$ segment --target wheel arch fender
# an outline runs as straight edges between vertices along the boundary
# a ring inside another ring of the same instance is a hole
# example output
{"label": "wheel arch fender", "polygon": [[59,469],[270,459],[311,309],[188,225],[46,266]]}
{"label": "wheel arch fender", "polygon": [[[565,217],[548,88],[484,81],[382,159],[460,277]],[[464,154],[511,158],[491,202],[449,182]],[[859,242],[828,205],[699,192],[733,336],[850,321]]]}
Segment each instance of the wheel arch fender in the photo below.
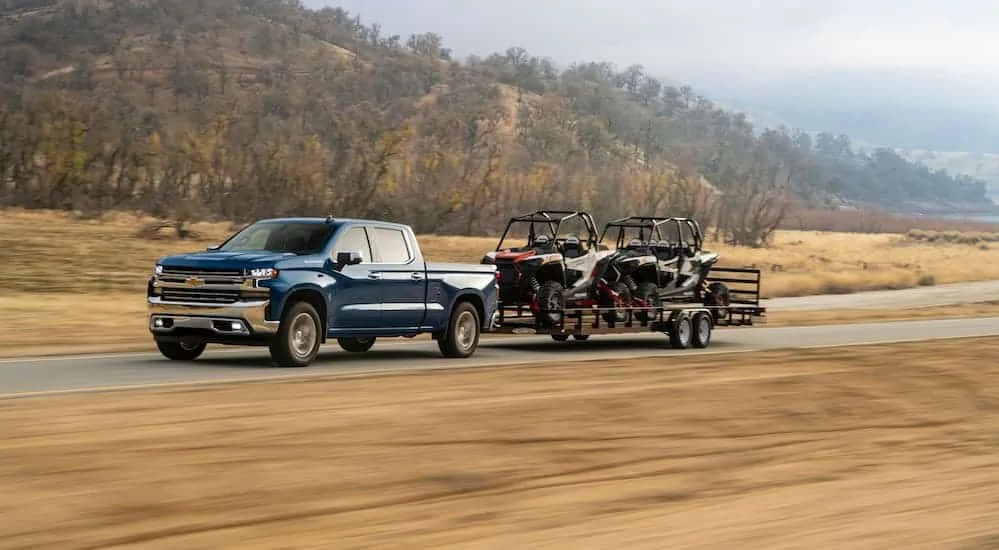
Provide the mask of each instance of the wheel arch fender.
{"label": "wheel arch fender", "polygon": [[283,295],[281,299],[272,303],[276,310],[270,313],[280,320],[283,316],[285,311],[293,304],[302,301],[307,302],[315,308],[319,316],[322,327],[320,337],[321,342],[325,343],[328,326],[328,302],[323,288],[314,284],[306,283],[289,288]]}
{"label": "wheel arch fender", "polygon": [[445,329],[451,318],[456,307],[463,302],[468,302],[474,307],[479,317],[479,323],[482,329],[487,329],[490,325],[490,320],[486,310],[484,297],[481,291],[473,289],[463,289],[456,292],[448,307],[444,317]]}

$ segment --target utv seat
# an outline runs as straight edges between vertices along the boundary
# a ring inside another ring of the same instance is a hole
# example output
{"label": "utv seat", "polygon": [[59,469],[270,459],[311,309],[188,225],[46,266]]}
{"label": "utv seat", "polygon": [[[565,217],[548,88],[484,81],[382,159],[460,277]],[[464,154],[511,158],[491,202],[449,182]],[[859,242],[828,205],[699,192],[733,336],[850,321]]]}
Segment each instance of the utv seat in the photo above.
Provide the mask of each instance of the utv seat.
{"label": "utv seat", "polygon": [[568,236],[564,242],[564,257],[567,259],[577,258],[584,255],[584,251],[579,238],[575,236]]}

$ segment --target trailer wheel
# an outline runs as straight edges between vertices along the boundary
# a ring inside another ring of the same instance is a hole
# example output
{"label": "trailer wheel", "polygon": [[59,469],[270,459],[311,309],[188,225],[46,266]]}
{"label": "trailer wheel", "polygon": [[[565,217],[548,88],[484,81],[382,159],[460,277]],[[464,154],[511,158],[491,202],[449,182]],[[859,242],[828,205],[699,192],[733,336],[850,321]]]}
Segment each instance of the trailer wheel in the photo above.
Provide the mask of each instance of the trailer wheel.
{"label": "trailer wheel", "polygon": [[336,339],[339,345],[344,351],[355,353],[361,353],[370,350],[374,344],[376,339],[375,337],[368,337],[364,338],[360,337],[344,337]]}
{"label": "trailer wheel", "polygon": [[680,314],[673,320],[669,336],[671,347],[675,349],[687,349],[691,346],[693,329],[690,316],[685,314]]}
{"label": "trailer wheel", "polygon": [[696,348],[707,348],[711,339],[713,324],[712,317],[708,312],[698,312],[693,316],[692,329],[692,345]]}
{"label": "trailer wheel", "polygon": [[554,341],[559,342],[564,342],[568,341],[569,337],[569,335],[563,334],[552,334],[551,337]]}
{"label": "trailer wheel", "polygon": [[585,341],[589,339],[590,335],[586,334],[573,334],[573,339],[580,342]]}

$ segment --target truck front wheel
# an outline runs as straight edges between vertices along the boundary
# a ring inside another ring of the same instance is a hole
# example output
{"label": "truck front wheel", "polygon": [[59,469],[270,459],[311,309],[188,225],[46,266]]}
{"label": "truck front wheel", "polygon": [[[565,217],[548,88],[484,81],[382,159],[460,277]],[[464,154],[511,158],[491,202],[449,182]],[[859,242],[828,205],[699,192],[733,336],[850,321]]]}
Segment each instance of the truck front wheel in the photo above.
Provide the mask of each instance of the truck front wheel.
{"label": "truck front wheel", "polygon": [[452,358],[466,358],[472,355],[477,347],[481,331],[481,325],[478,313],[474,306],[467,302],[460,302],[455,307],[451,315],[447,329],[437,341],[440,350],[444,356]]}
{"label": "truck front wheel", "polygon": [[272,360],[277,367],[304,367],[310,365],[318,354],[321,341],[321,331],[322,323],[314,307],[307,302],[296,302],[288,307],[283,315],[278,332],[270,345],[270,352]]}
{"label": "truck front wheel", "polygon": [[205,351],[207,344],[203,341],[166,341],[156,340],[157,347],[163,356],[171,360],[184,361],[192,361],[196,359]]}
{"label": "truck front wheel", "polygon": [[339,346],[344,350],[348,352],[359,353],[365,352],[371,349],[375,342],[375,337],[360,338],[358,337],[343,337],[337,339]]}

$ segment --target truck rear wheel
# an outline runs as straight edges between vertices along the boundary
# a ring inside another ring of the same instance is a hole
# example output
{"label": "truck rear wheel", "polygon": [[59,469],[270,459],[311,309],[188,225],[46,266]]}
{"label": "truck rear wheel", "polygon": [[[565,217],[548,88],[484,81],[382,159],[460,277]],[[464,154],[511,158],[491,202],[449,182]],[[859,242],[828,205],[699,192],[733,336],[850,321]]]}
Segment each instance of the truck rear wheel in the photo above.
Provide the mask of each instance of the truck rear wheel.
{"label": "truck rear wheel", "polygon": [[198,358],[205,350],[207,346],[206,342],[202,341],[191,342],[181,341],[166,341],[156,340],[156,344],[158,349],[163,356],[171,360],[184,361],[192,361]]}
{"label": "truck rear wheel", "polygon": [[314,307],[306,302],[296,302],[288,307],[283,314],[279,331],[270,345],[270,352],[273,363],[280,367],[304,367],[310,365],[318,354],[321,341],[321,331],[322,323]]}
{"label": "truck rear wheel", "polygon": [[445,357],[454,358],[466,358],[472,355],[476,349],[479,341],[481,330],[481,325],[478,313],[474,306],[467,302],[459,302],[453,309],[447,328],[443,335],[437,340],[440,351]]}
{"label": "truck rear wheel", "polygon": [[358,337],[344,337],[336,339],[339,345],[345,351],[356,353],[361,353],[370,350],[374,344],[376,339],[375,337],[368,337],[364,338]]}

